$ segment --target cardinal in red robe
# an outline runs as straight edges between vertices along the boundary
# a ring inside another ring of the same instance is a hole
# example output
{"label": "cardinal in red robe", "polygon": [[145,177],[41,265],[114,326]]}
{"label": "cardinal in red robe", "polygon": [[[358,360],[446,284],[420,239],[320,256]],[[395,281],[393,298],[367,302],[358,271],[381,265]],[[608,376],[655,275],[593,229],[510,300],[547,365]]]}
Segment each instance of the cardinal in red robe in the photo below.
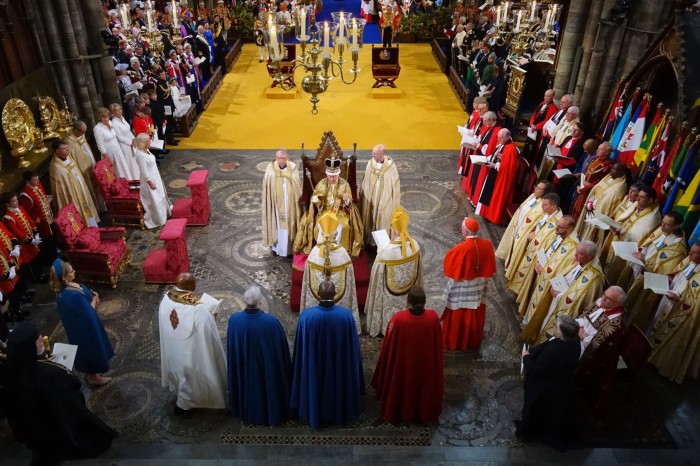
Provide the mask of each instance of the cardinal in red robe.
{"label": "cardinal in red robe", "polygon": [[439,318],[434,310],[424,309],[426,299],[424,290],[419,286],[414,285],[408,293],[408,309],[400,311],[393,316],[388,326],[372,381],[372,385],[380,402],[381,417],[388,423],[402,422],[407,423],[417,422],[428,423],[436,423],[441,412],[444,387],[444,355],[441,338],[441,328]]}
{"label": "cardinal in red robe", "polygon": [[482,343],[485,320],[485,300],[487,280],[496,273],[496,260],[492,242],[477,236],[479,225],[474,218],[466,218],[462,224],[462,234],[465,240],[451,249],[444,258],[444,273],[449,278],[443,297],[446,301],[446,307],[441,319],[442,323],[443,344],[446,349],[466,351],[468,349],[478,349]]}
{"label": "cardinal in red robe", "polygon": [[484,166],[488,173],[483,184],[476,210],[477,214],[497,225],[503,225],[508,219],[506,208],[512,203],[517,171],[519,152],[512,140],[510,130],[503,128],[498,133],[498,146],[490,157],[488,164]]}

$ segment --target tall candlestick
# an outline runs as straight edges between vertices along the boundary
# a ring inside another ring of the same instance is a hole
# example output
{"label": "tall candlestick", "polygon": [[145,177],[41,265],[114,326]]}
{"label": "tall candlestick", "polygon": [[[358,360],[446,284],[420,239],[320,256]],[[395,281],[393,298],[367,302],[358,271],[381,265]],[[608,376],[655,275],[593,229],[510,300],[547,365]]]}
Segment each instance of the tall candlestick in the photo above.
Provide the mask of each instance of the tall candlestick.
{"label": "tall candlestick", "polygon": [[275,61],[278,57],[278,50],[279,50],[277,38],[277,34],[276,27],[272,26],[268,28],[268,29],[270,41],[270,47],[272,50],[272,56]]}
{"label": "tall candlestick", "polygon": [[329,33],[330,35],[329,27],[327,22],[324,22],[324,55],[326,56],[330,55],[329,47],[330,37]]}
{"label": "tall candlestick", "polygon": [[146,11],[147,15],[147,24],[148,30],[149,32],[153,30],[152,25],[152,21],[151,10],[149,9]]}
{"label": "tall candlestick", "polygon": [[172,0],[171,10],[172,14],[172,18],[173,28],[176,29],[178,28],[178,20],[177,9],[177,5],[175,0]]}
{"label": "tall candlestick", "polygon": [[121,13],[122,19],[123,25],[122,23],[122,28],[129,28],[130,24],[128,18],[128,7],[126,4],[122,4],[121,7]]}
{"label": "tall candlestick", "polygon": [[536,4],[537,3],[533,0],[531,6],[530,22],[534,22],[535,18]]}
{"label": "tall candlestick", "polygon": [[519,32],[520,31],[520,27],[522,15],[522,10],[518,10],[517,21],[516,20],[515,32]]}
{"label": "tall candlestick", "polygon": [[354,18],[353,17],[353,22],[352,33],[353,43],[356,49],[359,47],[358,44],[358,29],[357,24]]}
{"label": "tall candlestick", "polygon": [[301,32],[301,40],[306,40],[306,7],[302,6],[300,10],[301,12],[301,20],[300,24]]}
{"label": "tall candlestick", "polygon": [[552,14],[552,9],[549,9],[547,12],[544,28],[545,32],[548,32]]}

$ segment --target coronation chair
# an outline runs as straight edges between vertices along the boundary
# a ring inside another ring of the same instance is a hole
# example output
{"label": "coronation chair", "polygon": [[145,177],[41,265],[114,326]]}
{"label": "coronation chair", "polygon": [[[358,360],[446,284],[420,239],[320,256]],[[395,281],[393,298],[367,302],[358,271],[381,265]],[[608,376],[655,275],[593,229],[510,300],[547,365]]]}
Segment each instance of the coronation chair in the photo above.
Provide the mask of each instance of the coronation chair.
{"label": "coronation chair", "polygon": [[399,76],[401,68],[399,62],[399,49],[398,45],[393,47],[376,47],[374,43],[372,46],[372,74],[375,82],[372,88],[376,88],[384,86],[393,88],[397,88],[394,82]]}

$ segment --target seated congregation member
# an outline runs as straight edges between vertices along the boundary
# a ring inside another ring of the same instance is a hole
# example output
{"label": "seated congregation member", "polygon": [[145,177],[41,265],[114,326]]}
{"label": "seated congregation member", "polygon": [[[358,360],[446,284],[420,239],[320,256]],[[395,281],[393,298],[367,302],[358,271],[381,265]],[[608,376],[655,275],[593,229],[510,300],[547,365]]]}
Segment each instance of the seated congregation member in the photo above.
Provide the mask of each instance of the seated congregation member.
{"label": "seated congregation member", "polygon": [[32,451],[32,464],[39,465],[55,464],[67,459],[96,457],[110,448],[112,441],[118,434],[87,408],[79,379],[63,366],[46,358],[43,338],[34,323],[23,323],[10,334],[7,344],[7,361],[1,365],[0,384],[4,389],[6,396],[0,399],[16,440]]}
{"label": "seated congregation member", "polygon": [[110,383],[112,378],[103,375],[109,371],[109,361],[114,355],[114,351],[97,311],[100,302],[98,293],[92,291],[86,286],[75,282],[75,271],[71,264],[58,258],[54,263],[51,269],[50,286],[56,294],[57,308],[70,345],[78,345],[74,366],[77,370],[87,374],[86,381],[90,386],[97,387]]}
{"label": "seated congregation member", "polygon": [[303,310],[298,321],[293,358],[293,374],[290,406],[303,419],[308,421],[313,429],[319,429],[323,423],[344,425],[354,420],[361,412],[360,400],[364,392],[364,380],[357,327],[351,311],[334,303],[335,285],[329,281],[324,281],[319,286],[319,305]]}
{"label": "seated congregation member", "polygon": [[640,189],[636,203],[614,219],[623,226],[619,230],[612,228],[606,239],[601,252],[601,261],[604,271],[610,272],[615,280],[627,261],[614,255],[612,241],[632,242],[637,243],[655,230],[661,224],[661,216],[659,212],[659,205],[656,199],[656,192],[653,188],[643,185]]}
{"label": "seated congregation member", "polygon": [[[323,238],[312,249],[305,264],[302,283],[300,306],[302,310],[309,306],[320,298],[319,286],[324,280],[329,279],[336,285],[336,294],[333,301],[340,306],[350,309],[353,315],[358,331],[361,329],[353,265],[350,256],[343,246],[335,243],[339,227],[338,217],[330,212],[324,214],[319,218],[320,234]],[[327,271],[326,255],[328,256],[331,271]]]}
{"label": "seated congregation member", "polygon": [[406,423],[418,422],[427,423],[436,423],[441,412],[444,387],[444,355],[439,318],[434,310],[425,309],[425,293],[421,286],[413,285],[407,295],[408,308],[394,314],[388,326],[374,373],[372,384],[380,401],[380,410],[382,418],[389,423],[401,422]]}
{"label": "seated congregation member", "polygon": [[508,278],[509,269],[518,241],[530,231],[533,223],[537,221],[544,213],[540,207],[543,195],[548,194],[552,188],[552,183],[544,181],[536,184],[533,192],[519,207],[515,212],[502,237],[496,250],[496,256],[505,261],[504,268]]}
{"label": "seated congregation member", "polygon": [[700,373],[700,328],[698,317],[700,313],[700,241],[691,246],[689,254],[679,265],[670,285],[670,292],[662,298],[657,308],[648,333],[653,348],[649,361],[659,370],[659,374],[677,383],[682,383],[686,376],[696,379]]}
{"label": "seated congregation member", "polygon": [[173,113],[173,118],[180,118],[184,116],[189,110],[192,105],[191,98],[180,90],[177,79],[178,78],[172,77],[168,79],[172,98],[174,106]]}
{"label": "seated congregation member", "polygon": [[515,421],[517,429],[515,435],[524,440],[542,440],[557,448],[565,448],[572,433],[574,404],[574,388],[575,374],[580,355],[579,324],[571,317],[563,315],[556,317],[552,328],[553,338],[522,352],[522,362],[525,373],[524,398],[521,421]]}
{"label": "seated congregation member", "polygon": [[498,133],[498,145],[489,158],[487,163],[488,173],[483,186],[476,209],[476,214],[497,225],[505,223],[507,216],[506,208],[510,205],[513,198],[519,156],[519,151],[511,138],[510,130],[503,128]]}
{"label": "seated congregation member", "polygon": [[[576,248],[574,255],[574,260],[557,268],[557,274],[564,279],[567,287],[563,290],[556,290],[550,283],[538,283],[538,289],[533,297],[537,297],[538,301],[531,300],[529,309],[533,311],[529,314],[528,322],[520,335],[521,339],[529,343],[539,344],[551,337],[549,332],[557,315],[578,316],[585,308],[591,302],[599,295],[603,288],[605,279],[598,258],[598,247],[590,241],[582,241]],[[538,290],[541,286],[545,291]]]}
{"label": "seated congregation member", "polygon": [[256,425],[279,425],[288,418],[291,380],[291,361],[287,339],[284,329],[276,317],[260,309],[262,295],[258,286],[251,286],[244,292],[245,310],[232,314],[228,319],[227,343],[229,406],[233,415],[239,416],[244,423]]}
{"label": "seated congregation member", "polygon": [[578,219],[580,215],[584,212],[589,195],[591,191],[611,170],[614,164],[610,158],[612,151],[612,147],[609,142],[605,141],[599,144],[594,139],[587,141],[592,145],[597,144],[595,152],[588,162],[586,167],[580,167],[580,172],[584,182],[579,181],[579,185],[574,189],[576,194],[571,211],[571,215]]}
{"label": "seated congregation member", "polygon": [[640,189],[645,184],[637,182],[631,185],[628,190],[627,194],[613,210],[611,216],[612,219],[618,218],[624,213],[629,210],[634,206],[637,201]]}
{"label": "seated congregation member", "polygon": [[224,409],[226,405],[226,360],[224,351],[215,321],[216,306],[203,302],[195,296],[196,282],[194,275],[190,273],[180,273],[177,278],[176,285],[164,294],[159,306],[158,314],[160,338],[161,368],[162,386],[176,393],[175,414],[182,414],[188,410],[198,408]]}
{"label": "seated congregation member", "polygon": [[446,307],[441,318],[444,347],[449,350],[479,349],[482,341],[485,322],[485,299],[488,279],[496,273],[496,261],[493,246],[489,240],[478,237],[479,224],[474,218],[465,218],[461,227],[464,240],[447,252],[443,262],[445,275],[449,278],[443,296],[446,302]]}
{"label": "seated congregation member", "polygon": [[578,236],[581,240],[589,240],[595,243],[598,247],[602,246],[605,239],[605,231],[592,225],[584,220],[595,218],[594,211],[610,217],[625,195],[628,189],[629,169],[624,163],[617,163],[612,168],[609,174],[602,178],[590,192],[584,204],[584,207],[577,221],[576,232]]}
{"label": "seated congregation member", "polygon": [[[556,187],[556,191],[562,198],[562,212],[569,213],[575,217],[574,212],[574,204],[578,196],[578,189],[582,186],[581,179],[583,176],[585,184],[585,177],[589,166],[596,156],[596,150],[598,146],[597,140],[593,139],[587,139],[582,145],[583,152],[580,156],[575,166],[569,168],[573,176],[560,180]],[[603,176],[608,173],[603,173],[600,177]]]}
{"label": "seated congregation member", "polygon": [[141,202],[144,208],[144,223],[147,228],[157,228],[163,226],[166,222],[172,211],[172,206],[168,198],[166,189],[160,175],[155,157],[149,150],[150,138],[147,134],[143,133],[136,136],[134,143],[134,156],[139,167],[140,179],[140,196]]}
{"label": "seated congregation member", "polygon": [[377,336],[385,333],[388,324],[394,314],[404,308],[405,297],[413,285],[423,286],[423,273],[419,246],[408,233],[409,217],[406,211],[398,206],[393,212],[391,219],[391,242],[379,250],[372,268],[365,310],[367,331],[372,336]]}
{"label": "seated congregation member", "polygon": [[625,313],[624,304],[627,296],[624,290],[617,286],[611,286],[605,290],[601,296],[576,319],[580,327],[579,336],[581,340],[581,358],[579,367],[577,371],[577,385],[583,398],[592,404],[595,413],[601,417],[606,415],[611,391],[614,385],[621,348],[625,332],[625,327],[623,319]]}

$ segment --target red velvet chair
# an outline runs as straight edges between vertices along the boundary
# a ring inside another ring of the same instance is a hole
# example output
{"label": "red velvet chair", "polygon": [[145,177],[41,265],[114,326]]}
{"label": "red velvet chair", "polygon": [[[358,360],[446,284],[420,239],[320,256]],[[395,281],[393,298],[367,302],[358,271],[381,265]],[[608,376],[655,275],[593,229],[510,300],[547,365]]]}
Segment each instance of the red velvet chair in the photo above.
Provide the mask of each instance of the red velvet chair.
{"label": "red velvet chair", "polygon": [[208,222],[210,215],[210,205],[207,182],[209,170],[196,170],[191,173],[187,182],[187,186],[191,191],[191,197],[178,199],[173,206],[171,218],[175,219],[180,218],[186,219],[189,226],[205,226]]}
{"label": "red velvet chair", "polygon": [[164,249],[155,250],[149,252],[143,264],[142,269],[146,283],[175,283],[178,274],[189,271],[190,267],[185,233],[187,224],[187,219],[171,219],[166,222],[160,235],[159,239],[164,241]]}
{"label": "red velvet chair", "polygon": [[130,260],[130,251],[125,240],[125,227],[86,227],[84,222],[75,206],[71,203],[60,209],[55,221],[61,246],[80,279],[90,282],[107,283],[115,288],[119,277]]}
{"label": "red velvet chair", "polygon": [[132,224],[137,224],[144,229],[143,216],[144,209],[140,201],[140,180],[127,180],[124,178],[118,178],[115,173],[111,163],[106,157],[95,164],[93,172],[101,191],[108,212],[115,223]]}
{"label": "red velvet chair", "polygon": [[[367,296],[369,281],[369,272],[367,252],[363,250],[356,259],[352,260],[356,287],[356,292],[359,310],[363,312]],[[301,292],[303,281],[303,273],[308,255],[304,254],[296,254],[293,258],[291,280],[292,278],[292,285],[290,295],[290,309],[294,312],[300,312],[300,306]]]}

